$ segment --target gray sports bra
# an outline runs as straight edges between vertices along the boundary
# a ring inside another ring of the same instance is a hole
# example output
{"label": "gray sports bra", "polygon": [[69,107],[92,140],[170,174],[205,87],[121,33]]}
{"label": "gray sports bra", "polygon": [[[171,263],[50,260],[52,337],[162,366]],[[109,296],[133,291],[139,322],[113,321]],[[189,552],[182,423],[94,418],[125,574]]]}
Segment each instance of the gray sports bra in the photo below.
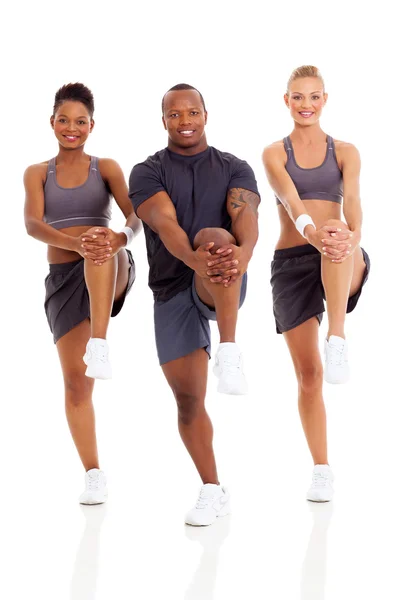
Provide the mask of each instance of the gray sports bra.
{"label": "gray sports bra", "polygon": [[[313,168],[303,168],[298,165],[295,159],[292,143],[289,136],[284,138],[284,144],[287,155],[286,169],[294,184],[301,200],[308,199],[315,199],[324,200],[341,203],[343,196],[343,180],[342,173],[339,168],[336,157],[334,142],[331,136],[327,136],[327,147],[325,159],[320,166]],[[281,202],[276,196],[277,204]]]}
{"label": "gray sports bra", "polygon": [[56,229],[82,225],[108,227],[111,216],[111,205],[112,197],[101,176],[98,166],[98,157],[91,157],[88,179],[82,185],[71,188],[64,188],[57,183],[56,172],[56,158],[52,158],[48,163],[47,176],[44,188],[45,205],[44,214],[44,221]]}

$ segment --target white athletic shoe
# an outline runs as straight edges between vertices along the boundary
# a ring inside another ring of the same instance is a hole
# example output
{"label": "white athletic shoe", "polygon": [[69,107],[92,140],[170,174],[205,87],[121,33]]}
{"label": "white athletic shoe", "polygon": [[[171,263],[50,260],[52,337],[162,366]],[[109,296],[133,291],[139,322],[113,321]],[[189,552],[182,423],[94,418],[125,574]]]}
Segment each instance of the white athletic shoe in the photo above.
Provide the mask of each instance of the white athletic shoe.
{"label": "white athletic shoe", "polygon": [[334,493],[333,485],[334,477],[331,469],[329,465],[315,465],[313,471],[311,487],[309,489],[307,495],[307,500],[315,502],[328,502],[332,500]]}
{"label": "white athletic shoe", "polygon": [[348,345],[345,339],[337,336],[331,335],[328,340],[325,340],[325,366],[324,377],[327,382],[333,384],[339,384],[348,382],[350,377],[350,373],[348,361]]}
{"label": "white athletic shoe", "polygon": [[90,505],[99,504],[106,502],[108,494],[106,478],[104,472],[96,468],[86,471],[85,478],[85,490],[79,500],[80,504]]}
{"label": "white athletic shoe", "polygon": [[215,364],[213,370],[214,373],[219,379],[217,391],[221,393],[237,395],[243,395],[247,393],[248,388],[245,376],[243,372],[243,358],[237,343],[221,343],[218,348],[215,359]]}
{"label": "white athletic shoe", "polygon": [[97,338],[90,338],[86,347],[86,352],[83,358],[83,360],[87,367],[85,374],[89,377],[99,379],[111,379],[112,373],[111,365],[109,359],[109,350],[107,341],[105,339]]}
{"label": "white athletic shoe", "polygon": [[212,524],[220,517],[227,516],[230,512],[230,496],[227,490],[220,485],[212,484],[205,484],[202,487],[195,507],[188,513],[185,520],[186,524],[194,526],[207,526]]}

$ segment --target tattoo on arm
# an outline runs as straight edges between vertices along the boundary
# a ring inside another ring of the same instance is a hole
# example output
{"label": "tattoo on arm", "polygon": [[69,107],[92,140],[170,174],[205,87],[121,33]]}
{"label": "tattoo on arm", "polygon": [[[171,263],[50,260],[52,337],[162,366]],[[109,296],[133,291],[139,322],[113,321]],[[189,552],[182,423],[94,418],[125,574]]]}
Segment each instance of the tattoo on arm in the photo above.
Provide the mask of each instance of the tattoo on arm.
{"label": "tattoo on arm", "polygon": [[245,189],[239,188],[231,188],[228,193],[228,198],[230,205],[234,209],[243,208],[247,203],[251,209],[256,213],[260,200],[259,196],[255,193]]}

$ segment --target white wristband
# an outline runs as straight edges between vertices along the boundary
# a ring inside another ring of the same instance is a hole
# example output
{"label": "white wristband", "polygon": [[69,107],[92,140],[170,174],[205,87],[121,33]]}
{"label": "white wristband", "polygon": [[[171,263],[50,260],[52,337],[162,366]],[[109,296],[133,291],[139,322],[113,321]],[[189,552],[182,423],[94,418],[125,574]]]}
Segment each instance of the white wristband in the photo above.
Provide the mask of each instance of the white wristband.
{"label": "white wristband", "polygon": [[307,225],[311,225],[316,229],[315,225],[312,219],[309,214],[305,213],[306,214],[301,214],[296,220],[295,224],[296,228],[303,237],[305,237],[304,232],[304,230]]}
{"label": "white wristband", "polygon": [[129,227],[125,227],[120,231],[126,235],[127,239],[126,247],[127,246],[132,242],[134,238],[134,234],[133,230]]}

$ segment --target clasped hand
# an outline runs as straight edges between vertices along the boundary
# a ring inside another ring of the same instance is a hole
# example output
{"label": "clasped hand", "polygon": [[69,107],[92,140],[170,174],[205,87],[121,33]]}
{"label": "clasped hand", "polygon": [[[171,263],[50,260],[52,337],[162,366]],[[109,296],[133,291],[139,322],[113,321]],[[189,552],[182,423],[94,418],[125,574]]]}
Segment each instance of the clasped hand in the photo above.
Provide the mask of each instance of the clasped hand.
{"label": "clasped hand", "polygon": [[226,244],[218,248],[215,252],[211,252],[215,243],[211,242],[202,245],[194,252],[195,262],[193,269],[202,279],[207,279],[212,283],[222,283],[226,288],[231,285],[246,272],[250,258],[241,247],[234,244]]}
{"label": "clasped hand", "polygon": [[319,252],[335,263],[341,263],[351,256],[357,247],[360,241],[360,236],[358,232],[349,230],[348,228],[339,228],[334,226],[326,225],[308,235],[308,239],[311,244],[319,250]]}
{"label": "clasped hand", "polygon": [[102,227],[93,227],[76,238],[77,244],[77,252],[86,259],[91,260],[97,265],[101,265],[115,256],[126,244],[126,237],[124,233],[117,233],[108,228]]}

